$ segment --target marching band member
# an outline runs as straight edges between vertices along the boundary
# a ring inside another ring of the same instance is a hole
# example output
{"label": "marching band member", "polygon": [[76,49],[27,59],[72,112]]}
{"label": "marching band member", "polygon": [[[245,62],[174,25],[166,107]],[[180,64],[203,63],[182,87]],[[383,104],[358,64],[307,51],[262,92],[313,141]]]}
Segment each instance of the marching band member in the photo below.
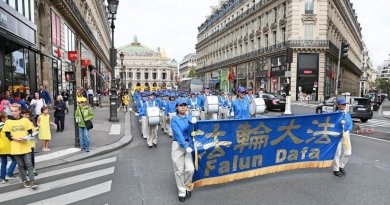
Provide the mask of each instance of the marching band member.
{"label": "marching band member", "polygon": [[224,108],[223,107],[225,103],[226,99],[225,98],[224,93],[222,90],[219,94],[218,99],[219,108],[218,113],[218,119],[222,119],[222,116],[224,112]]}
{"label": "marching band member", "polygon": [[247,90],[247,95],[246,93],[245,97],[248,102],[248,104],[251,100],[252,99],[256,98],[254,94],[253,95],[253,91],[252,87],[248,87]]}
{"label": "marching band member", "polygon": [[160,102],[160,107],[162,114],[162,116],[160,120],[162,130],[165,132],[163,133],[167,133],[168,129],[168,127],[166,125],[166,109],[168,102],[168,97],[167,93],[163,93],[162,96],[162,100]]}
{"label": "marching band member", "polygon": [[173,131],[173,138],[171,154],[175,174],[176,184],[178,188],[179,201],[184,202],[186,198],[191,198],[191,190],[188,185],[192,184],[192,179],[194,172],[194,165],[192,157],[193,145],[190,135],[191,133],[190,116],[185,114],[187,110],[187,101],[184,99],[177,100],[176,109],[177,115],[172,120],[171,126]]}
{"label": "marching band member", "polygon": [[173,93],[169,98],[169,100],[167,104],[166,111],[167,123],[166,121],[167,133],[171,138],[173,134],[172,135],[171,122],[172,118],[176,115],[176,103],[175,96]]}
{"label": "marching band member", "polygon": [[229,92],[227,95],[227,99],[224,101],[224,105],[223,106],[225,110],[224,117],[224,119],[228,119],[231,115],[232,113],[233,115],[232,110],[233,104],[232,93]]}
{"label": "marching band member", "polygon": [[198,98],[196,97],[195,93],[191,93],[191,96],[188,100],[188,104],[190,108],[191,109],[195,109],[199,108]]}
{"label": "marching band member", "polygon": [[141,121],[141,126],[143,138],[146,139],[148,135],[148,128],[147,124],[146,113],[145,104],[148,99],[147,93],[143,93],[141,94],[142,98],[139,101],[137,105],[137,109],[139,117]]}
{"label": "marching band member", "polygon": [[237,98],[234,100],[233,101],[232,106],[233,104],[234,119],[248,119],[250,118],[249,107],[249,102],[245,97],[245,88],[241,87],[239,87],[237,91]]}
{"label": "marching band member", "polygon": [[337,113],[338,112],[342,112],[343,114],[342,124],[343,126],[343,131],[342,138],[338,144],[337,148],[333,162],[333,167],[334,175],[338,177],[342,177],[341,176],[346,174],[345,167],[351,155],[352,149],[350,139],[350,133],[352,130],[353,126],[353,122],[350,114],[346,108],[346,103],[347,103],[345,99],[340,97],[341,98],[337,98],[336,102],[338,109]]}
{"label": "marching band member", "polygon": [[199,105],[201,109],[201,119],[204,120],[209,119],[212,117],[208,115],[206,116],[204,104],[206,99],[206,96],[211,96],[210,91],[208,86],[204,86],[204,93],[203,95],[199,95],[198,97]]}
{"label": "marching band member", "polygon": [[[148,147],[151,148],[154,146],[157,147],[157,137],[158,125],[148,125],[147,128],[148,129],[147,140]],[[152,107],[159,107],[159,105],[155,99],[155,93],[151,92],[149,94],[149,100],[145,102],[143,109],[145,112],[147,117],[147,108]]]}

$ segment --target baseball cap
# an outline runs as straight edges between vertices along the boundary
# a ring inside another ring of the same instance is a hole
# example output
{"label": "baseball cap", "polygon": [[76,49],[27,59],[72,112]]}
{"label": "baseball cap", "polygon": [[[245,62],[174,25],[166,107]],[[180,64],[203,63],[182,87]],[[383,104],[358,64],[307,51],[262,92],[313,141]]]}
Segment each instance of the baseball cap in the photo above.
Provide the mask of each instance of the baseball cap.
{"label": "baseball cap", "polygon": [[188,106],[187,105],[187,100],[184,98],[179,98],[176,102],[176,107],[182,105]]}
{"label": "baseball cap", "polygon": [[239,87],[237,91],[240,93],[241,93],[245,92],[245,88],[243,87]]}
{"label": "baseball cap", "polygon": [[340,97],[338,99],[337,97],[336,103],[339,105],[343,105],[347,104],[346,100],[344,98]]}

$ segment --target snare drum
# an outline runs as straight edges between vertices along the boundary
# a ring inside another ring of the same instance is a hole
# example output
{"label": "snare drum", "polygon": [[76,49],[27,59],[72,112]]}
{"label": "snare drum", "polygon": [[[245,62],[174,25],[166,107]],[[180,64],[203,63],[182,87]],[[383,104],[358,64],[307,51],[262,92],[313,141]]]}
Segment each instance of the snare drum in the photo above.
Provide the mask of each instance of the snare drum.
{"label": "snare drum", "polygon": [[205,113],[218,113],[219,108],[219,104],[218,97],[216,96],[206,96],[205,103],[204,102]]}
{"label": "snare drum", "polygon": [[253,98],[255,99],[251,99],[249,106],[249,111],[251,115],[260,114],[264,113],[264,112],[266,108],[266,106],[264,100],[261,98]]}
{"label": "snare drum", "polygon": [[197,109],[192,109],[190,110],[191,116],[196,117],[200,117],[200,111]]}
{"label": "snare drum", "polygon": [[149,126],[158,125],[160,120],[160,109],[157,107],[148,107],[146,111],[147,111],[146,118],[147,116],[147,121]]}

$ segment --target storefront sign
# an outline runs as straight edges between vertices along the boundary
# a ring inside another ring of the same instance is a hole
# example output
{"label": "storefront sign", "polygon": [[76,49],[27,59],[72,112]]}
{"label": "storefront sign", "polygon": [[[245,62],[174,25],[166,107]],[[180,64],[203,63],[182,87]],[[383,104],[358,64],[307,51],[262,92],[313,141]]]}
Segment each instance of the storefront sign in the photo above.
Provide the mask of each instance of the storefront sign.
{"label": "storefront sign", "polygon": [[68,60],[71,61],[77,61],[78,57],[78,55],[77,51],[68,51]]}
{"label": "storefront sign", "polygon": [[279,66],[275,67],[272,67],[271,69],[272,77],[284,77],[285,75],[285,71],[287,71],[287,67],[285,66]]}
{"label": "storefront sign", "polygon": [[91,60],[87,59],[82,59],[81,61],[81,65],[86,67],[90,65],[91,65]]}
{"label": "storefront sign", "polygon": [[18,19],[12,15],[2,8],[0,8],[0,28],[4,29],[25,40],[35,45],[36,43],[36,38],[35,40],[36,34],[36,29],[31,27]]}

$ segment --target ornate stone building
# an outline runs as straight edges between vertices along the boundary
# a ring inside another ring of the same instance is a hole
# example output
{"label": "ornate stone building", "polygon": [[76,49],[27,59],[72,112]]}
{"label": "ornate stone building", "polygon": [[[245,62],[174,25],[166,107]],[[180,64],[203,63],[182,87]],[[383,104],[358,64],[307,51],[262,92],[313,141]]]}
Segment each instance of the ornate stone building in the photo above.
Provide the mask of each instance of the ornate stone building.
{"label": "ornate stone building", "polygon": [[[198,42],[196,46],[196,52],[198,56],[198,74],[206,83],[213,84],[218,88],[225,89],[230,87],[245,86],[251,86],[257,90],[263,89],[269,92],[277,92],[286,88],[290,88],[292,100],[296,100],[299,91],[315,95],[318,100],[333,96],[335,91],[338,54],[342,39],[350,44],[348,58],[341,60],[340,85],[339,93],[344,92],[349,92],[353,95],[358,95],[361,72],[363,46],[362,41],[361,28],[351,2],[346,0],[220,0],[220,5],[212,10],[212,14],[198,28]],[[226,82],[227,73],[233,74],[231,80]]]}
{"label": "ornate stone building", "polygon": [[195,53],[191,53],[185,56],[180,64],[179,71],[180,74],[179,75],[181,79],[190,77],[189,76],[189,73],[191,69],[192,69],[196,70],[197,66],[197,56]]}
{"label": "ornate stone building", "polygon": [[43,83],[54,96],[58,94],[63,90],[72,88],[71,84],[65,80],[65,71],[72,71],[71,63],[68,59],[68,51],[77,51],[78,55],[78,59],[75,64],[76,69],[75,72],[77,86],[86,88],[91,87],[95,90],[109,87],[110,66],[109,61],[109,49],[111,46],[111,38],[105,1],[85,0],[37,0],[37,20],[38,34],[37,32],[39,55],[40,53],[37,72],[38,82]]}
{"label": "ornate stone building", "polygon": [[[167,57],[164,51],[159,48],[156,50],[151,49],[141,44],[135,36],[133,42],[127,45],[118,48],[117,67],[115,68],[116,78],[120,79],[122,88],[130,88],[134,86],[150,86],[163,88],[164,87],[174,87],[178,66],[176,61]],[[123,54],[123,62],[121,62],[121,54]]]}

